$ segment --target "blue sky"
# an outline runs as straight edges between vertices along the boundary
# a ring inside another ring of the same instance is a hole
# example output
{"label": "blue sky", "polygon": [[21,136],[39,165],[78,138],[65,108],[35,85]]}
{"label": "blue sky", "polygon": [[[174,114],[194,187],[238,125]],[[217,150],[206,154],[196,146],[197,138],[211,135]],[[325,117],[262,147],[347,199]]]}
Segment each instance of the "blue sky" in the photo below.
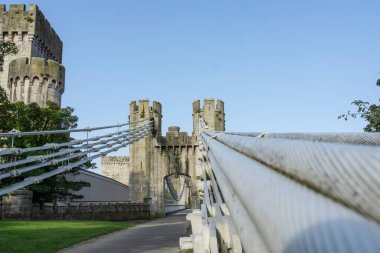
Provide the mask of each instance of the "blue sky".
{"label": "blue sky", "polygon": [[366,123],[359,120],[344,122],[336,117],[350,109],[350,102],[358,98],[372,102],[378,102],[380,90],[374,83],[380,76],[380,43],[379,22],[380,0],[321,0],[317,1],[293,0],[284,1],[278,0],[190,1],[166,0],[146,1],[111,0],[107,1],[73,0],[58,1],[42,0],[24,3],[37,3],[64,42],[63,63],[66,68],[66,90],[63,97],[63,105],[73,106],[80,119],[80,126],[95,126],[126,121],[129,113],[129,103],[133,100],[148,98],[162,102],[164,117],[164,130],[170,125],[179,125],[184,131],[192,132],[192,103],[195,99],[219,98],[225,101],[227,131],[304,132],[360,132]]}

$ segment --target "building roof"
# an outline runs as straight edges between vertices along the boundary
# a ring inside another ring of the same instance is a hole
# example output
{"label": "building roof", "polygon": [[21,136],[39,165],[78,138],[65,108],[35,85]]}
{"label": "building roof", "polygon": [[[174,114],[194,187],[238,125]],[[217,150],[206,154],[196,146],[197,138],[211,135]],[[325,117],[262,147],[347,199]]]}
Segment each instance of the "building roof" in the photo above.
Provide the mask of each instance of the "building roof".
{"label": "building roof", "polygon": [[124,187],[129,188],[129,186],[118,181],[113,179],[99,174],[94,172],[92,172],[88,170],[83,169],[79,169],[78,172],[84,175],[85,175],[96,178],[107,181],[112,182]]}

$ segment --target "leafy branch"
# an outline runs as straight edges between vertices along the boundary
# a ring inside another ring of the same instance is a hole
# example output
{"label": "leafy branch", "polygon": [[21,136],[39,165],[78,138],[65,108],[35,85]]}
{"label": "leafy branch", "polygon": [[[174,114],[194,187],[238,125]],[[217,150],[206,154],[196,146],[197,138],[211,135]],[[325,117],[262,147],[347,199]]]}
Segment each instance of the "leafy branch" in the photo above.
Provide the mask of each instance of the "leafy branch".
{"label": "leafy branch", "polygon": [[[380,132],[380,104],[371,104],[367,102],[360,100],[356,100],[351,103],[351,104],[356,106],[356,112],[353,112],[349,111],[345,114],[340,115],[339,114],[338,119],[342,119],[347,120],[350,118],[354,118],[355,119],[358,117],[363,119],[368,123],[364,129],[367,132]],[[376,85],[380,87],[380,79],[378,79],[376,83]],[[379,101],[380,103],[380,98]]]}
{"label": "leafy branch", "polygon": [[0,44],[0,71],[4,70],[3,69],[4,59],[6,55],[14,55],[18,53],[18,49],[15,43],[8,41],[1,41]]}

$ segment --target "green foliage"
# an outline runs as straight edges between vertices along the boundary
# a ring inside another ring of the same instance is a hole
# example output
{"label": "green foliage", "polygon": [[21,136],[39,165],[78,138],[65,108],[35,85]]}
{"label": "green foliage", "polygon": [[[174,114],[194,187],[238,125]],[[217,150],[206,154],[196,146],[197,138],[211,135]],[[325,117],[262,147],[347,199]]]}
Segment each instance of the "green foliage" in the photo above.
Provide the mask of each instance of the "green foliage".
{"label": "green foliage", "polygon": [[174,163],[177,165],[181,164],[180,163],[180,155],[178,151],[176,151],[174,155]]}
{"label": "green foliage", "polygon": [[29,23],[33,23],[34,21],[34,19],[30,17],[27,17],[26,19]]}
{"label": "green foliage", "polygon": [[18,49],[14,42],[7,41],[0,41],[0,69],[1,71],[4,63],[4,57],[7,55],[13,55],[18,53]]}
{"label": "green foliage", "polygon": [[[5,91],[0,86],[0,128],[0,132],[4,132],[6,128],[7,130],[10,129],[11,129],[11,122],[7,120],[11,119],[10,118],[10,111],[11,105],[8,99]],[[0,140],[1,142],[1,138]]]}
{"label": "green foliage", "polygon": [[0,253],[52,253],[71,246],[83,241],[123,229],[129,228],[134,226],[134,224],[130,222],[91,221],[0,221]]}
{"label": "green foliage", "polygon": [[[356,106],[356,112],[354,112],[348,111],[347,114],[343,114],[338,117],[340,119],[348,120],[348,118],[355,118],[359,117],[362,118],[368,123],[364,129],[367,132],[380,132],[380,104],[371,104],[367,102],[360,100],[356,100],[351,103],[352,104]],[[378,79],[376,83],[376,85],[380,87],[380,79]],[[380,98],[379,101],[380,103]]]}
{"label": "green foliage", "polygon": [[140,115],[141,118],[145,118],[145,109],[143,106],[143,109]]}
{"label": "green foliage", "polygon": [[171,171],[171,173],[174,173],[175,177],[178,178],[180,173],[182,172],[181,161],[180,152],[179,154],[178,150],[174,152],[171,160],[171,164],[174,170],[175,171]]}
{"label": "green foliage", "polygon": [[[8,132],[14,129],[21,131],[67,130],[77,127],[78,116],[73,115],[74,109],[69,107],[61,108],[49,101],[46,108],[41,108],[35,103],[26,105],[22,102],[12,103],[9,102],[3,89],[0,86],[0,132]],[[27,187],[34,192],[33,197],[35,201],[40,203],[47,202],[54,202],[69,198],[81,198],[82,196],[74,194],[73,191],[77,191],[84,187],[88,187],[89,183],[81,181],[77,182],[67,181],[64,174],[51,177],[38,184]],[[72,140],[68,134],[49,134],[51,135],[28,136],[12,138],[4,138],[0,139],[0,148],[10,148],[14,143],[14,147],[21,148],[41,146],[47,143],[59,143],[68,142]],[[22,180],[29,176],[35,176],[52,170],[63,164],[56,164],[58,165],[45,167],[28,172],[16,177],[5,179],[0,182],[0,186],[5,186]],[[6,162],[24,159],[28,156],[45,155],[49,151],[36,151],[23,154],[2,157],[2,162]],[[87,163],[81,168],[88,168],[94,165]],[[70,172],[77,173],[79,167]],[[74,158],[71,162],[75,161]]]}

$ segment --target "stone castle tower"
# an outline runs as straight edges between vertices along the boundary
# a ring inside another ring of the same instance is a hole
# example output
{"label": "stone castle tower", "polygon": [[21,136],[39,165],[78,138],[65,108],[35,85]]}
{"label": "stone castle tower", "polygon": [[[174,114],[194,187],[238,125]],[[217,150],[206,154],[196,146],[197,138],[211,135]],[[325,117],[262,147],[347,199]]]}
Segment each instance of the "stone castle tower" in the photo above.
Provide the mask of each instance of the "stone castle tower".
{"label": "stone castle tower", "polygon": [[[130,145],[128,165],[125,164],[122,170],[129,172],[129,182],[130,200],[134,202],[142,202],[147,199],[151,200],[152,206],[152,212],[158,215],[163,215],[165,203],[169,202],[181,204],[189,204],[189,200],[185,197],[178,201],[171,200],[165,184],[164,178],[169,175],[175,175],[176,169],[180,168],[182,174],[188,175],[192,181],[192,185],[196,187],[197,181],[201,175],[196,170],[195,166],[198,155],[198,140],[199,142],[198,130],[199,116],[202,116],[206,123],[212,128],[218,131],[225,131],[225,125],[224,103],[219,99],[215,105],[214,99],[205,99],[202,108],[199,99],[193,103],[193,133],[190,137],[186,132],[180,132],[180,128],[176,126],[170,126],[165,136],[162,136],[162,107],[160,103],[155,101],[150,105],[149,100],[140,100],[138,103],[134,101],[130,104],[130,121],[132,122],[144,119],[154,119],[155,131],[154,135],[146,137]],[[102,170],[103,175],[111,175],[113,170],[113,166],[105,164],[109,159],[105,157],[101,160],[103,165]],[[183,196],[189,196],[189,189],[186,188]],[[136,125],[143,124],[138,122]]]}
{"label": "stone castle tower", "polygon": [[22,101],[28,104],[34,102],[44,107],[49,100],[61,106],[61,97],[64,91],[65,83],[65,70],[62,64],[62,52],[63,44],[59,37],[36,5],[30,5],[27,11],[25,5],[19,4],[10,5],[9,10],[6,10],[6,5],[0,4],[0,40],[5,41],[11,41],[15,43],[19,51],[16,55],[9,55],[5,57],[3,69],[0,72],[0,86],[5,89],[9,99],[12,102]]}
{"label": "stone castle tower", "polygon": [[193,103],[193,136],[196,136],[196,141],[198,137],[199,125],[199,116],[201,116],[209,127],[217,131],[225,131],[225,119],[224,106],[224,102],[218,99],[215,107],[215,99],[205,99],[203,108],[201,108],[199,99]]}
{"label": "stone castle tower", "polygon": [[[153,154],[154,137],[150,136],[130,145],[130,174],[129,183],[130,197],[132,201],[143,202],[146,197],[150,196],[151,182],[151,178],[155,176],[153,167],[155,158]],[[130,122],[138,121],[144,119],[148,120],[154,118],[154,128],[157,135],[161,135],[161,104],[155,101],[154,100],[152,108],[149,104],[149,100],[140,100],[138,105],[134,100],[130,105]],[[131,127],[143,124],[142,122],[129,126]]]}

